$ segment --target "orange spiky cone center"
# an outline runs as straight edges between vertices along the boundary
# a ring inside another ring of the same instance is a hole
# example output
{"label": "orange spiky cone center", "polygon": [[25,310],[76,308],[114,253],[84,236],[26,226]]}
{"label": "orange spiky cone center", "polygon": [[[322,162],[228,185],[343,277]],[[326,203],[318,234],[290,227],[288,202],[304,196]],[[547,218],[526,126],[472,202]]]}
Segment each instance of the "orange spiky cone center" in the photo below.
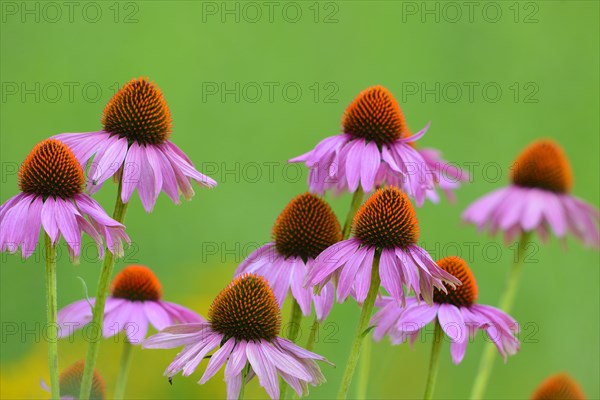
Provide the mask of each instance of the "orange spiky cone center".
{"label": "orange spiky cone center", "polygon": [[403,114],[396,100],[390,92],[385,88],[381,86],[373,86],[361,92],[352,102],[347,108],[342,119],[342,126],[343,132],[358,138],[362,138],[373,141],[380,145],[387,143],[391,143],[398,139],[402,138],[409,134]]}
{"label": "orange spiky cone center", "polygon": [[145,78],[139,78],[132,80],[123,86],[109,101],[105,107],[101,121],[105,131],[127,138],[130,142],[135,141],[141,144],[150,144],[157,145],[165,142],[171,136],[172,122],[169,109],[159,88],[152,82]]}
{"label": "orange spiky cone center", "polygon": [[511,171],[511,179],[514,184],[522,187],[537,188],[559,193],[565,193],[569,192],[572,186],[572,172],[568,159],[559,144],[551,140],[538,140],[529,145],[518,157],[515,162]]}
{"label": "orange spiky cone center", "polygon": [[[60,393],[61,397],[71,397],[78,400],[80,393],[81,381],[82,381],[85,364],[84,359],[76,362],[67,368],[60,374],[59,379]],[[99,373],[94,369],[92,380],[92,386],[90,394],[90,400],[103,400],[105,397],[105,385],[103,380]]]}
{"label": "orange spiky cone center", "polygon": [[289,203],[278,217],[273,227],[272,236],[279,253],[287,257],[299,257],[306,261],[310,258],[316,258],[323,250],[342,239],[341,227],[335,215],[329,205],[322,199],[310,193],[306,193],[296,197]]}
{"label": "orange spiky cone center", "polygon": [[454,305],[458,307],[469,307],[476,301],[478,294],[478,290],[475,278],[467,264],[462,258],[454,256],[448,256],[437,261],[438,266],[461,281],[461,285],[454,288],[446,284],[447,294],[436,288],[434,290],[434,302],[440,304],[444,303]]}
{"label": "orange spiky cone center", "polygon": [[231,338],[250,341],[273,340],[278,334],[281,323],[280,311],[275,297],[268,283],[263,277],[252,274],[243,274],[233,280],[214,300],[210,307],[208,315],[212,328],[216,331],[224,335],[226,339]]}
{"label": "orange spiky cone center", "polygon": [[37,144],[27,157],[21,166],[18,173],[19,186],[22,192],[39,195],[45,198],[50,197],[67,199],[82,192],[85,180],[82,168],[72,152],[67,146],[58,140],[49,139]]}
{"label": "orange spiky cone center", "polygon": [[531,396],[531,400],[585,400],[585,395],[583,391],[574,379],[572,379],[567,373],[562,373],[551,376],[542,382]]}
{"label": "orange spiky cone center", "polygon": [[130,265],[117,274],[112,282],[111,291],[113,297],[126,299],[132,301],[159,301],[162,295],[162,290],[160,282],[152,271],[147,267],[139,265]]}
{"label": "orange spiky cone center", "polygon": [[417,242],[419,235],[419,226],[414,209],[406,194],[393,186],[378,190],[359,208],[353,220],[353,235],[363,243],[380,248],[405,248]]}

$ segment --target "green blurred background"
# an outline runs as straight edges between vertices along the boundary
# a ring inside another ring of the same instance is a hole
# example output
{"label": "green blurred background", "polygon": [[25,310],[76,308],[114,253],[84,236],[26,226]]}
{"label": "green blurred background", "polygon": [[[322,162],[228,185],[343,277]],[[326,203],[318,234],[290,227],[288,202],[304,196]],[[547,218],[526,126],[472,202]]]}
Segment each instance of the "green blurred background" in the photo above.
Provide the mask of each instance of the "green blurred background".
{"label": "green blurred background", "polygon": [[[99,130],[103,105],[121,84],[136,76],[148,76],[162,88],[174,119],[173,139],[201,169],[220,182],[215,190],[198,189],[193,200],[176,207],[162,193],[153,214],[145,215],[136,194],[126,216],[127,231],[135,243],[116,270],[131,262],[151,266],[162,281],[165,299],[184,304],[205,315],[212,298],[228,283],[236,266],[256,245],[268,241],[271,225],[291,197],[306,190],[304,167],[286,167],[286,159],[311,149],[321,138],[338,133],[343,110],[359,91],[373,84],[383,84],[397,96],[413,131],[432,121],[430,132],[419,143],[441,149],[446,158],[462,165],[473,163],[473,182],[458,190],[458,204],[426,204],[419,212],[423,244],[435,258],[460,252],[468,259],[478,280],[481,303],[496,304],[513,254],[499,239],[483,236],[459,221],[462,210],[475,199],[507,182],[507,168],[519,151],[536,137],[552,137],[563,144],[576,176],[573,194],[599,205],[599,3],[595,1],[474,2],[471,10],[462,2],[345,1],[341,2],[231,2],[157,1],[122,2],[2,2],[1,47],[1,202],[17,193],[16,169],[35,144],[54,133]],[[488,392],[489,398],[525,398],[545,376],[566,370],[579,381],[589,398],[599,398],[599,255],[569,238],[564,247],[557,239],[540,246],[525,269],[514,315],[524,326],[522,350],[503,365],[499,356]],[[37,386],[40,377],[48,379],[45,342],[32,331],[45,320],[43,265],[37,255],[26,261],[3,253],[1,270],[1,398],[36,398],[48,396]],[[387,341],[374,344],[368,394],[374,398],[416,398],[423,394],[429,355],[431,333],[412,350],[406,345],[391,348]],[[223,398],[226,391],[221,372],[204,387],[196,384],[204,367],[190,378],[175,377],[172,387],[161,374],[177,351],[136,350],[127,396],[134,398]],[[358,307],[351,301],[334,307],[316,350],[338,366],[322,366],[329,383],[310,392],[313,399],[335,396],[358,317]],[[448,342],[444,346],[436,398],[463,398],[469,394],[484,341],[479,335],[458,367],[451,364]],[[59,308],[84,296],[80,276],[94,294],[101,263],[88,259],[73,267],[64,256],[59,263]],[[102,344],[98,367],[111,394],[121,345],[110,339]],[[79,332],[73,342],[60,342],[61,368],[85,356],[85,343]],[[111,212],[116,188],[110,181],[96,197]],[[340,218],[345,217],[350,197],[328,198]],[[250,398],[266,396],[255,380],[248,388]],[[282,310],[286,319],[289,312],[287,302]],[[300,341],[306,342],[307,326]]]}

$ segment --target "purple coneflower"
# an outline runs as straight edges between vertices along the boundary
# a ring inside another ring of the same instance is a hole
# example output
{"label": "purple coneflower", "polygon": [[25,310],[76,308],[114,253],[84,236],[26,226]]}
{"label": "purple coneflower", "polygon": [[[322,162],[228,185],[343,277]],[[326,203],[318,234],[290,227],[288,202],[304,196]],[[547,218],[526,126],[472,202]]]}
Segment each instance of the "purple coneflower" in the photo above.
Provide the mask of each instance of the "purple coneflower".
{"label": "purple coneflower", "polygon": [[152,210],[162,189],[174,203],[179,204],[179,191],[189,200],[194,194],[190,181],[194,180],[204,187],[214,187],[216,182],[196,170],[188,157],[170,140],[172,122],[169,109],[159,88],[144,78],[130,80],[111,99],[106,106],[102,118],[103,130],[95,132],[61,134],[54,137],[69,145],[83,166],[95,155],[94,161],[89,170],[88,192],[95,193],[107,179],[114,175],[122,179],[121,201],[126,204],[137,187],[143,206],[148,213]]}
{"label": "purple coneflower", "polygon": [[204,358],[212,351],[218,348],[211,356],[205,371],[199,383],[204,384],[225,364],[225,379],[227,386],[227,399],[236,399],[246,382],[256,375],[261,385],[272,399],[279,399],[278,375],[294,389],[299,396],[308,393],[308,384],[317,385],[326,381],[315,360],[326,361],[324,357],[308,351],[278,336],[281,323],[280,310],[273,292],[264,278],[253,274],[244,274],[234,279],[215,299],[210,307],[207,322],[170,326],[143,342],[143,347],[152,348],[167,348],[184,347],[164,373],[171,378],[180,371],[185,376],[192,374]]}
{"label": "purple coneflower", "polygon": [[421,138],[427,130],[429,125],[414,135],[410,135],[402,112],[397,102],[389,91],[381,86],[375,86],[362,91],[347,108],[342,119],[342,134],[323,139],[313,150],[294,158],[289,162],[304,162],[310,170],[308,182],[311,192],[322,193],[331,188],[338,193],[345,191],[356,192],[359,188],[365,192],[369,192],[385,183],[399,187],[415,198],[418,205],[422,205],[428,191],[434,187],[433,175],[428,173],[425,160],[410,144]]}
{"label": "purple coneflower", "polygon": [[551,140],[538,140],[529,145],[518,157],[511,171],[511,185],[494,191],[471,204],[463,214],[463,219],[478,226],[479,230],[489,227],[493,235],[500,230],[505,232],[506,241],[510,241],[525,232],[537,231],[542,240],[546,240],[551,229],[557,237],[562,238],[569,231],[586,244],[595,247],[600,246],[600,237],[598,229],[600,214],[595,208],[569,193],[572,186],[572,173],[568,160],[559,144]]}
{"label": "purple coneflower", "polygon": [[415,292],[417,296],[422,296],[427,303],[431,303],[434,286],[446,292],[443,281],[460,286],[460,281],[439,267],[425,250],[417,245],[419,234],[419,227],[415,212],[407,195],[394,186],[378,190],[360,207],[353,220],[353,238],[334,244],[319,255],[312,267],[307,279],[307,285],[323,286],[333,278],[337,281],[337,297],[339,302],[343,302],[351,293],[360,304],[364,302],[370,287],[376,253],[380,254],[378,273],[382,285],[398,303],[403,304],[405,297],[404,285]]}
{"label": "purple coneflower", "polygon": [[314,303],[316,315],[319,320],[324,320],[331,309],[334,299],[334,290],[333,283],[327,284],[319,294],[315,294],[312,288],[302,286],[315,259],[322,251],[341,240],[341,227],[335,215],[329,205],[322,199],[310,193],[306,193],[296,197],[289,203],[278,217],[273,227],[272,233],[273,241],[259,248],[250,255],[241,263],[236,272],[236,276],[246,273],[254,273],[265,277],[272,288],[281,308],[287,294],[291,290],[292,295],[304,315],[308,316],[311,311],[311,303]]}
{"label": "purple coneflower", "polygon": [[[416,149],[425,161],[428,172],[432,174],[435,183],[444,193],[446,197],[450,202],[454,203],[456,199],[454,192],[460,185],[460,182],[469,182],[469,175],[467,171],[463,170],[457,166],[449,163],[443,159],[439,150],[431,148],[426,148],[420,149]],[[428,199],[435,203],[439,202],[439,197],[436,190],[431,190],[426,193]],[[410,144],[415,144],[415,141]]]}
{"label": "purple coneflower", "polygon": [[[129,343],[138,344],[145,338],[150,324],[159,330],[178,322],[182,323],[203,322],[204,319],[192,311],[180,305],[162,300],[162,290],[160,282],[149,268],[139,265],[129,265],[115,276],[111,288],[112,295],[106,300],[103,334],[105,338],[111,337],[121,331],[125,332]],[[88,303],[87,299],[77,301],[68,305],[58,312],[58,322],[61,329],[60,337],[68,336],[75,329],[82,328],[92,320],[92,310],[89,303],[94,304],[93,297]]]}
{"label": "purple coneflower", "polygon": [[[74,400],[79,399],[80,389],[85,364],[84,359],[76,362],[67,368],[61,373],[59,378],[60,386],[60,400]],[[99,373],[94,369],[92,384],[89,400],[103,400],[106,398],[104,381]],[[49,393],[50,389],[45,381],[42,379],[40,383],[41,387]]]}
{"label": "purple coneflower", "polygon": [[568,373],[561,373],[550,376],[539,385],[531,396],[531,400],[585,400],[586,397],[583,391],[575,380]]}
{"label": "purple coneflower", "polygon": [[94,238],[101,258],[104,252],[103,239],[111,252],[122,256],[123,249],[122,241],[130,242],[122,224],[109,217],[98,203],[83,192],[84,180],[83,170],[68,146],[57,140],[48,139],[35,146],[21,166],[18,175],[21,192],[0,206],[0,223],[2,227],[0,234],[0,250],[15,253],[20,246],[23,258],[28,258],[34,251],[37,245],[41,227],[45,231],[54,247],[62,235],[66,241],[70,255],[75,259],[80,255],[82,231]]}
{"label": "purple coneflower", "polygon": [[382,297],[375,305],[381,308],[374,316],[371,322],[375,327],[373,337],[378,341],[388,334],[393,344],[400,344],[409,339],[411,344],[415,341],[423,328],[432,321],[437,321],[444,332],[451,340],[451,352],[453,363],[459,364],[464,356],[469,338],[474,336],[477,329],[485,330],[488,336],[494,343],[505,361],[507,356],[515,354],[519,348],[519,342],[514,336],[518,331],[518,325],[514,319],[502,311],[494,307],[475,303],[478,293],[476,282],[471,270],[463,259],[453,256],[449,256],[436,261],[439,267],[456,277],[462,282],[461,286],[454,288],[447,288],[447,293],[436,289],[433,297],[434,301],[432,306],[420,303],[416,298],[409,298],[405,307],[401,307],[392,297]]}

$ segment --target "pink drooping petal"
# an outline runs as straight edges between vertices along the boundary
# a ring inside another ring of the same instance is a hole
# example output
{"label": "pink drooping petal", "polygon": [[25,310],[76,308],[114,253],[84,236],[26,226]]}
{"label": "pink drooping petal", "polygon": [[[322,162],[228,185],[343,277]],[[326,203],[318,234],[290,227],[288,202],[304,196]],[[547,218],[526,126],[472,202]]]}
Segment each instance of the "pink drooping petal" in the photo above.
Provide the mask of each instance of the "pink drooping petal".
{"label": "pink drooping petal", "polygon": [[114,135],[107,138],[105,142],[101,142],[97,150],[96,155],[89,169],[88,174],[89,178],[87,187],[90,194],[96,193],[102,186],[104,182],[120,170],[126,157],[128,147],[128,143],[127,139]]}
{"label": "pink drooping petal", "polygon": [[400,331],[409,332],[414,332],[419,330],[432,321],[433,321],[438,313],[439,307],[437,304],[430,306],[426,304],[414,304],[407,307],[396,324],[396,328]]}
{"label": "pink drooping petal", "polygon": [[[26,259],[34,252],[37,246],[40,234],[41,220],[41,214],[43,206],[43,201],[41,197],[37,197],[32,199],[27,210],[26,218],[22,226],[23,231],[21,238],[21,245],[22,257]],[[0,247],[2,247],[1,243]]]}
{"label": "pink drooping petal", "polygon": [[124,329],[129,342],[133,344],[140,344],[144,340],[148,330],[148,326],[149,322],[145,312],[144,302],[138,301],[130,302],[131,311]]}
{"label": "pink drooping petal", "polygon": [[125,301],[118,307],[112,310],[107,312],[105,310],[105,314],[103,326],[103,336],[106,338],[111,337],[117,334],[120,330],[125,330],[126,326],[130,320],[131,313],[135,310],[131,302]]}
{"label": "pink drooping petal", "polygon": [[337,298],[340,303],[345,301],[354,286],[357,279],[356,275],[368,252],[363,248],[358,248],[355,253],[351,256],[341,270],[337,284]]}
{"label": "pink drooping petal", "polygon": [[462,214],[462,219],[467,222],[475,224],[481,231],[490,221],[490,217],[498,205],[502,203],[509,192],[509,187],[496,190],[486,195],[472,203]]}
{"label": "pink drooping petal", "polygon": [[279,399],[279,389],[277,377],[277,371],[273,361],[265,354],[262,348],[263,344],[260,342],[247,342],[246,352],[247,358],[253,370],[258,377],[260,385],[264,388],[269,396],[273,399]]}
{"label": "pink drooping petal", "polygon": [[56,200],[51,196],[46,199],[42,208],[41,217],[41,221],[44,229],[50,238],[53,245],[55,245],[58,240],[59,236],[59,228],[56,219],[56,205],[55,207]]}
{"label": "pink drooping petal", "polygon": [[169,313],[165,308],[162,301],[143,301],[143,310],[146,317],[149,323],[153,325],[159,331],[166,327],[174,324],[177,322]]}
{"label": "pink drooping petal", "polygon": [[379,268],[379,272],[381,280],[381,284],[388,292],[399,304],[404,305],[405,299],[402,275],[396,261],[395,250],[384,248],[381,252]]}
{"label": "pink drooping petal", "polygon": [[161,307],[168,312],[170,317],[173,322],[171,324],[177,322],[181,324],[192,323],[205,322],[204,318],[195,312],[187,308],[175,303],[169,302],[161,301]]}
{"label": "pink drooping petal", "polygon": [[331,279],[332,274],[339,268],[347,262],[352,255],[357,250],[360,245],[359,241],[355,239],[344,240],[329,247],[320,254],[315,260],[308,274],[305,285],[312,286],[323,285]]}
{"label": "pink drooping petal", "polygon": [[291,266],[290,285],[291,291],[294,298],[297,302],[304,316],[310,315],[311,311],[312,288],[307,288],[302,285],[306,277],[308,269],[303,260],[298,258],[292,260],[293,264]]}
{"label": "pink drooping petal", "polygon": [[87,163],[98,150],[100,145],[108,140],[113,135],[104,131],[98,131],[96,132],[72,133],[64,133],[53,136],[53,138],[62,142],[68,146],[83,167],[85,167]]}
{"label": "pink drooping petal", "polygon": [[247,341],[239,341],[231,353],[229,360],[226,365],[224,374],[227,387],[227,398],[231,400],[237,400],[241,388],[242,378],[242,371],[247,363],[246,351]]}
{"label": "pink drooping petal", "polygon": [[123,172],[121,180],[122,187],[121,194],[121,199],[123,203],[128,203],[133,192],[137,188],[141,181],[142,168],[144,163],[141,147],[137,142],[133,142],[129,148],[125,160],[123,167]]}
{"label": "pink drooping petal", "polygon": [[166,349],[189,345],[195,343],[200,339],[209,336],[211,331],[209,322],[202,322],[198,323],[192,323],[175,325],[165,328],[158,333],[148,338],[142,343],[142,347],[145,348]]}
{"label": "pink drooping petal", "polygon": [[320,294],[313,293],[312,296],[314,304],[316,317],[319,321],[325,320],[332,308],[333,304],[335,300],[335,290],[333,282],[329,282],[321,288]]}
{"label": "pink drooping petal", "polygon": [[468,340],[468,333],[462,314],[459,309],[459,308],[451,304],[440,304],[438,312],[438,319],[441,326],[446,335],[453,341],[458,342],[462,342]]}
{"label": "pink drooping petal", "polygon": [[76,217],[81,215],[70,200],[57,199],[54,206],[55,218],[58,227],[67,244],[74,252],[75,256],[79,256],[81,245],[81,231],[77,221]]}
{"label": "pink drooping petal", "polygon": [[188,376],[192,374],[208,353],[218,347],[222,340],[222,335],[218,334],[214,334],[206,338],[207,339],[203,342],[203,345],[191,359],[183,366],[182,373],[183,376]]}
{"label": "pink drooping petal", "polygon": [[370,288],[372,271],[373,271],[373,263],[375,252],[375,248],[367,248],[363,247],[364,250],[358,250],[366,253],[364,258],[360,265],[355,277],[354,287],[355,289],[355,299],[358,303],[362,304],[366,298]]}
{"label": "pink drooping petal", "polygon": [[199,382],[201,384],[205,383],[213,376],[214,376],[227,360],[231,353],[234,347],[236,342],[236,338],[230,338],[224,345],[212,355],[204,373]]}

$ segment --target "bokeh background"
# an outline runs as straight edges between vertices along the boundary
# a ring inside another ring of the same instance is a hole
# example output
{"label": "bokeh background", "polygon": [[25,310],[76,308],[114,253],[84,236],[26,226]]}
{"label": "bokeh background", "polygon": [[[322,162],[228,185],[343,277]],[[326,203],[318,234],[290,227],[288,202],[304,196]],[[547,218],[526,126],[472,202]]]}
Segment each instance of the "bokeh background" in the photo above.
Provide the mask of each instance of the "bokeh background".
{"label": "bokeh background", "polygon": [[[151,266],[163,283],[164,297],[205,314],[212,299],[228,283],[238,263],[258,245],[269,240],[272,223],[291,197],[306,190],[306,172],[302,166],[286,166],[286,159],[309,150],[323,137],[339,133],[341,113],[358,92],[373,84],[383,84],[397,96],[413,131],[432,121],[431,130],[420,143],[441,149],[446,158],[472,170],[473,180],[458,191],[458,203],[427,204],[418,211],[422,244],[436,257],[458,253],[468,259],[477,278],[481,303],[496,304],[514,253],[500,239],[483,236],[459,221],[462,210],[476,198],[506,183],[509,165],[522,148],[537,137],[551,137],[563,144],[575,174],[574,194],[599,206],[599,3],[594,1],[474,2],[471,10],[461,2],[348,1],[330,2],[206,2],[184,1],[89,2],[2,2],[1,32],[1,202],[17,193],[17,167],[36,143],[55,133],[99,130],[102,107],[120,85],[134,77],[148,76],[163,89],[174,119],[173,139],[202,170],[220,182],[214,190],[198,190],[193,200],[176,207],[162,194],[153,213],[145,215],[136,194],[126,216],[127,231],[135,242],[116,270],[134,262]],[[487,395],[491,398],[526,398],[544,377],[565,370],[579,381],[589,398],[599,398],[599,255],[570,238],[563,244],[556,240],[532,248],[513,315],[524,325],[522,350],[503,365],[499,355]],[[40,377],[48,379],[45,342],[40,332],[45,316],[43,264],[39,256],[26,260],[3,254],[0,271],[2,336],[0,354],[2,398],[46,398],[38,383]],[[429,356],[431,333],[414,346],[391,347],[386,341],[374,344],[368,394],[371,398],[416,398],[423,394]],[[222,372],[203,387],[196,384],[201,371],[188,378],[175,377],[172,387],[161,374],[177,351],[136,350],[127,396],[133,398],[224,398]],[[329,383],[310,392],[313,398],[335,397],[358,317],[358,306],[351,301],[334,307],[316,349],[338,366],[322,366]],[[444,344],[436,398],[463,398],[469,394],[485,339],[479,335],[458,367],[451,363],[448,343]],[[83,279],[94,295],[100,265],[91,252],[73,267],[64,255],[59,262],[59,308],[84,296]],[[98,367],[111,394],[123,337],[103,342]],[[73,339],[60,342],[61,368],[85,356],[86,344],[80,332]],[[96,197],[111,213],[116,189],[109,181]],[[340,219],[345,218],[350,197],[328,198]],[[255,380],[248,387],[249,398],[266,396]],[[307,321],[299,342],[305,342],[308,332]],[[287,302],[283,309],[284,319],[289,313]]]}

